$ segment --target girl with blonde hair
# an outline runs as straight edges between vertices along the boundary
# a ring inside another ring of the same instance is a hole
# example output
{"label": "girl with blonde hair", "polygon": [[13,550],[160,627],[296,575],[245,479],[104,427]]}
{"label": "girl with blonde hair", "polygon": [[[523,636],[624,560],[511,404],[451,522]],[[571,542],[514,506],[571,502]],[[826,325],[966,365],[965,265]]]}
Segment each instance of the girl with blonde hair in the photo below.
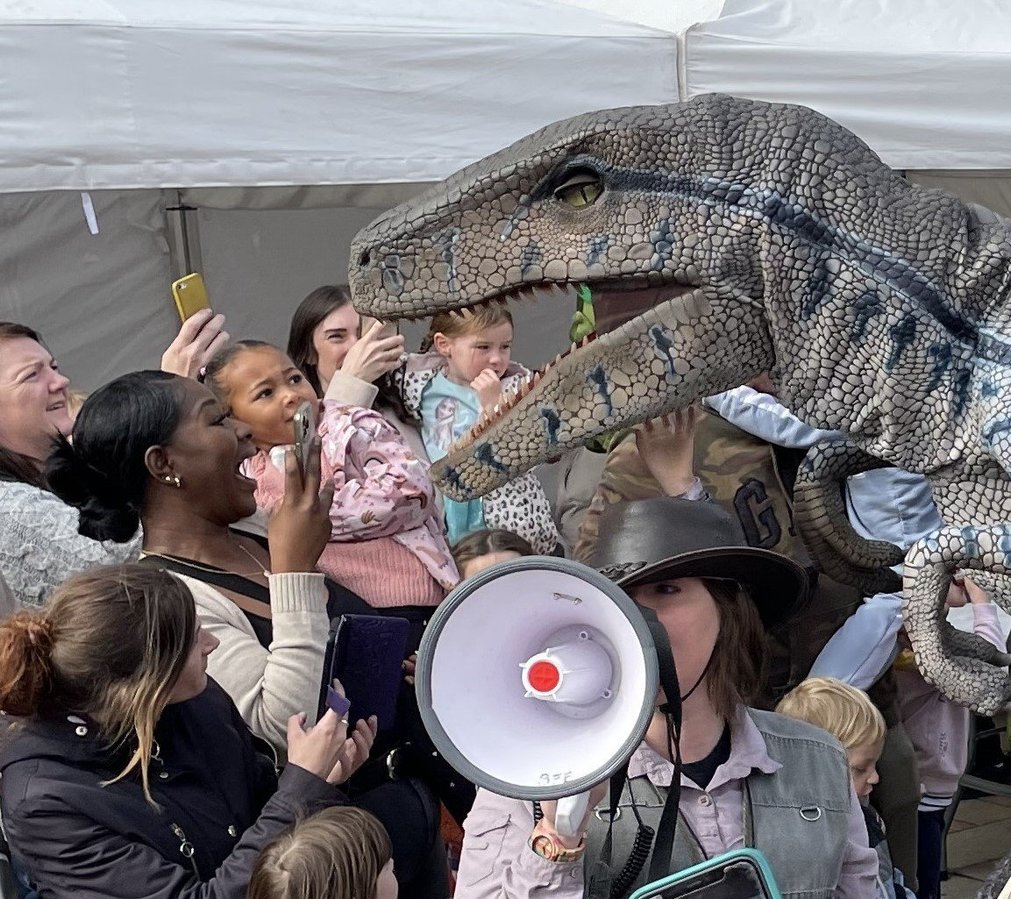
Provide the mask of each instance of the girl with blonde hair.
{"label": "girl with blonde hair", "polygon": [[393,871],[390,840],[379,821],[368,812],[352,807],[329,808],[296,824],[290,832],[278,838],[261,853],[251,877],[247,899],[398,899],[398,886]]}
{"label": "girl with blonde hair", "polygon": [[[496,305],[476,310],[435,315],[421,353],[409,355],[403,366],[391,375],[409,413],[421,422],[422,437],[429,460],[434,462],[444,457],[452,445],[495,414],[496,407],[525,387],[534,373],[511,359],[513,324],[509,311]],[[484,528],[508,530],[526,539],[539,554],[555,553],[560,539],[546,495],[536,475],[530,471],[481,498],[463,502],[442,499],[448,540],[452,545],[470,533]]]}

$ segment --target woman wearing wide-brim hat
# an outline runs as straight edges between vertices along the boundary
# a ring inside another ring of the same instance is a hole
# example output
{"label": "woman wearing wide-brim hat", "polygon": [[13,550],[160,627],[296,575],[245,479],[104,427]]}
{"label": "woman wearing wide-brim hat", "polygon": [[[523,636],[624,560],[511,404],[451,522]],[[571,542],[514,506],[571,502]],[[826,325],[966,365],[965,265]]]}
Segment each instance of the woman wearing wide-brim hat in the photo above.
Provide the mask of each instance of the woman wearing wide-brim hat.
{"label": "woman wearing wide-brim hat", "polygon": [[[682,700],[680,812],[668,872],[673,873],[731,849],[749,846],[765,853],[784,897],[875,897],[877,854],[868,847],[863,817],[850,781],[845,751],[828,733],[799,721],[748,707],[762,686],[765,629],[792,614],[806,593],[805,571],[783,555],[747,545],[736,521],[715,504],[663,498],[613,505],[603,513],[594,564],[644,608],[652,610],[668,635],[679,679]],[[460,899],[547,897],[570,899],[587,895],[588,877],[606,837],[609,799],[587,815],[580,837],[562,838],[553,827],[554,803],[544,803],[539,821],[533,804],[480,791],[467,822],[456,895]],[[674,770],[667,717],[659,710],[660,698],[644,742],[632,756],[613,831],[612,869],[617,877],[631,857],[639,820],[656,831]],[[647,882],[648,860],[619,896]]]}

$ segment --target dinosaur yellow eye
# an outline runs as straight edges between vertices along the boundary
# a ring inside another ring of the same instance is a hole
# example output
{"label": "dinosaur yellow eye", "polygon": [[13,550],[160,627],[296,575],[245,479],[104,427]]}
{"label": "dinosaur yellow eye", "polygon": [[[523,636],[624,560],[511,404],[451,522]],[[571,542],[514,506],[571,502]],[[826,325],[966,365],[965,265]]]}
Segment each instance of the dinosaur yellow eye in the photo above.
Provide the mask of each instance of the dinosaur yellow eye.
{"label": "dinosaur yellow eye", "polygon": [[575,173],[557,188],[554,193],[555,198],[575,208],[583,208],[593,204],[603,193],[603,184],[598,175],[590,171],[581,171]]}

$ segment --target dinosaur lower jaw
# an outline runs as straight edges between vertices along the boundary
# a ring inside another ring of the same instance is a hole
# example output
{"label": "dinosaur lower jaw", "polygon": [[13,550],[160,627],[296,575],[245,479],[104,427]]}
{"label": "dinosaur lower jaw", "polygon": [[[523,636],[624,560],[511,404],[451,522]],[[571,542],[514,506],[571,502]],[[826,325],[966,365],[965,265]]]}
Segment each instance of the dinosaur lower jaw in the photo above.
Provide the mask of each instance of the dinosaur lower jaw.
{"label": "dinosaur lower jaw", "polygon": [[[490,414],[482,417],[473,428],[450,448],[449,455],[465,454],[469,446],[493,426],[499,424],[523,400],[533,395],[534,401],[541,381],[564,363],[566,369],[580,366],[580,356],[587,355],[591,344],[627,326],[634,330],[633,322],[644,317],[649,312],[672,302],[695,289],[694,285],[673,283],[659,287],[645,287],[638,289],[597,284],[592,285],[593,305],[596,317],[595,331],[577,343],[572,343],[543,368],[532,372],[528,379],[503,398]],[[574,284],[558,284],[545,287],[527,288],[486,301],[469,308],[477,308],[497,302],[501,304],[523,300],[562,302],[574,310],[578,286]]]}

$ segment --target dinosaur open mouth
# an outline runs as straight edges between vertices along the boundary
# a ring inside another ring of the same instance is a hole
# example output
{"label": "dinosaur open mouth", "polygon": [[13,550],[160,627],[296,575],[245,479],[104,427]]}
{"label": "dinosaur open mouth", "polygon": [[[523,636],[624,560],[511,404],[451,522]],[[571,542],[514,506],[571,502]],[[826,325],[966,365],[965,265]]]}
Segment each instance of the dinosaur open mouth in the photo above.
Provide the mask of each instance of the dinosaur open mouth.
{"label": "dinosaur open mouth", "polygon": [[[489,414],[483,415],[469,432],[457,441],[450,450],[450,454],[465,448],[505,416],[525,397],[532,392],[546,375],[563,361],[579,355],[590,343],[615,331],[648,311],[696,289],[698,285],[672,283],[656,287],[629,288],[626,284],[619,287],[600,282],[590,285],[594,318],[594,330],[573,343],[540,370],[533,371],[527,379],[503,394],[500,401]],[[471,310],[497,303],[504,305],[533,301],[546,301],[556,304],[560,303],[573,310],[577,308],[580,285],[573,283],[556,283],[549,285],[526,287],[491,298],[467,307]],[[464,310],[453,310],[456,314],[463,315]]]}

